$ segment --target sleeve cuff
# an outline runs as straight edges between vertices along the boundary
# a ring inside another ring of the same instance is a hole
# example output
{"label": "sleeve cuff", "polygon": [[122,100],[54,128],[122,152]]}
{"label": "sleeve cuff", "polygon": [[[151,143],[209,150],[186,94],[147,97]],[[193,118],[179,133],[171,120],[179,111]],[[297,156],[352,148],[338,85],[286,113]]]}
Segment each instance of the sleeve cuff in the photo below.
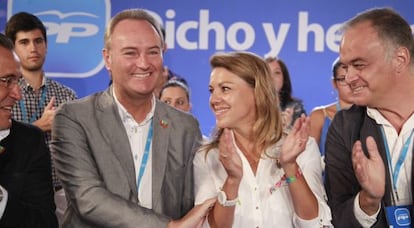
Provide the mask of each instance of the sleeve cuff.
{"label": "sleeve cuff", "polygon": [[315,218],[310,220],[305,220],[301,218],[295,213],[294,212],[293,219],[294,227],[320,227],[333,228],[333,226],[331,222],[331,211],[327,208],[323,207],[319,201],[318,206],[318,217]]}
{"label": "sleeve cuff", "polygon": [[377,217],[381,209],[381,207],[379,207],[377,212],[374,215],[370,216],[368,215],[360,208],[359,203],[359,196],[360,194],[358,193],[355,198],[354,201],[354,211],[355,217],[362,227],[370,227],[377,221]]}

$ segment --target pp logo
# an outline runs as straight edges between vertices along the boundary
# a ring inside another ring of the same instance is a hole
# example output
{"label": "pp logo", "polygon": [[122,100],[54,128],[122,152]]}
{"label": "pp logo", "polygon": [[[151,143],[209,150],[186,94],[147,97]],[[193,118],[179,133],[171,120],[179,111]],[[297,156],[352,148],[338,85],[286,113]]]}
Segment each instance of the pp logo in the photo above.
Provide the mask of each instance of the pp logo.
{"label": "pp logo", "polygon": [[53,77],[63,77],[82,78],[92,76],[96,74],[103,68],[104,64],[101,53],[103,46],[103,40],[106,24],[109,20],[111,16],[111,11],[110,0],[90,0],[86,1],[82,0],[61,1],[51,0],[42,0],[41,2],[30,0],[8,0],[8,19],[14,14],[21,11],[29,12],[37,16],[43,23],[47,29],[48,41],[48,51],[44,68],[46,75]]}
{"label": "pp logo", "polygon": [[394,213],[396,222],[399,226],[409,226],[411,223],[410,213],[408,209],[406,208],[397,208]]}

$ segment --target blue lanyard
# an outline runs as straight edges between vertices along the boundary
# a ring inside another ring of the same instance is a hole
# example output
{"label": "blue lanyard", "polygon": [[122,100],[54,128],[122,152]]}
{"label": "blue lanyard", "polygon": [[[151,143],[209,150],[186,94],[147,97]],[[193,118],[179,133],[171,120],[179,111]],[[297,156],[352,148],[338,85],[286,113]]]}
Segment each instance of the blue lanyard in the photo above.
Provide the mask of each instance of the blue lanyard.
{"label": "blue lanyard", "polygon": [[153,130],[153,120],[151,119],[147,138],[144,152],[141,163],[139,173],[137,180],[137,188],[139,192],[140,183],[142,179],[146,166],[148,162],[148,158],[150,150],[152,140]]}
{"label": "blue lanyard", "polygon": [[41,114],[45,101],[46,97],[47,85],[46,83],[42,91],[41,97],[38,104],[36,108],[35,107],[36,112],[33,113],[30,118],[30,122],[28,118],[28,113],[23,99],[20,100],[19,103],[22,114],[23,120],[23,122],[28,123],[32,123],[37,120],[37,115],[38,115],[40,111],[40,115]]}
{"label": "blue lanyard", "polygon": [[396,190],[397,188],[397,183],[401,167],[406,157],[411,140],[413,135],[414,129],[411,131],[410,135],[405,142],[402,149],[401,149],[399,157],[394,169],[393,170],[391,156],[388,145],[384,130],[382,127],[381,130],[382,136],[384,140],[384,144],[386,152],[388,162],[392,175],[393,185],[393,189],[396,194],[398,200],[398,195]]}

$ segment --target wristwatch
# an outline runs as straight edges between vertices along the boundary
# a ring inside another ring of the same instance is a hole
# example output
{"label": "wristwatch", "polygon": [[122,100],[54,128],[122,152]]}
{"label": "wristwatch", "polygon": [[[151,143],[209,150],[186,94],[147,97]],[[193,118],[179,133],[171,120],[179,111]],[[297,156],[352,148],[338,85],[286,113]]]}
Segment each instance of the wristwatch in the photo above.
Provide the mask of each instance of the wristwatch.
{"label": "wristwatch", "polygon": [[225,207],[230,207],[235,206],[238,202],[239,204],[239,200],[237,196],[235,199],[231,200],[227,200],[227,197],[225,192],[221,190],[218,193],[218,200],[219,204]]}

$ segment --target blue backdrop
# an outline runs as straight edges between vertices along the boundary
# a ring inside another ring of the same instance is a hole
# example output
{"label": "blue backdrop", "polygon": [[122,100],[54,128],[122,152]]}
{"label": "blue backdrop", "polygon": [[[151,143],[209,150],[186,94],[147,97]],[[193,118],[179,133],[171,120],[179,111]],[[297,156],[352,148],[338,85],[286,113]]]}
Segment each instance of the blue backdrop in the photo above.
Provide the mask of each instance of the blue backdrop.
{"label": "blue backdrop", "polygon": [[177,1],[165,0],[138,1],[134,0],[41,0],[0,0],[0,30],[4,32],[4,24],[11,15],[20,11],[26,11],[36,14],[44,22],[48,29],[48,54],[45,68],[47,75],[73,88],[80,97],[105,89],[109,81],[107,72],[103,67],[102,54],[104,27],[111,16],[126,8],[145,8],[152,11],[163,24],[167,32],[167,43],[169,48],[165,56],[165,63],[175,72],[186,78],[190,85],[193,108],[192,112],[199,120],[204,134],[209,134],[214,125],[214,117],[208,107],[209,58],[213,53],[221,51],[244,50],[254,52],[262,56],[272,55],[280,57],[287,63],[292,79],[294,95],[303,100],[308,113],[316,106],[335,101],[336,97],[330,83],[332,61],[337,57],[339,41],[341,35],[338,31],[340,24],[357,13],[368,8],[388,6],[397,10],[414,26],[414,1],[400,0],[350,0],[346,1],[338,0],[289,1],[273,0],[251,1],[244,0],[208,1],[186,0]]}

